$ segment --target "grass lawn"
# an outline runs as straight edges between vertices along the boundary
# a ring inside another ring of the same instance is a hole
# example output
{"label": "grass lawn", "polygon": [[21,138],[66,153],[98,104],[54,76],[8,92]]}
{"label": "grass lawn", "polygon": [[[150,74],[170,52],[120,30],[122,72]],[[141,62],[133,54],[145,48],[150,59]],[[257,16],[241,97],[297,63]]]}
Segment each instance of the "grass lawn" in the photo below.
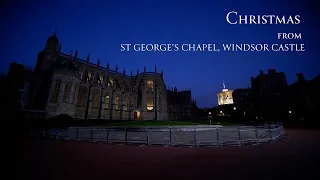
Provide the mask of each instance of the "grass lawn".
{"label": "grass lawn", "polygon": [[[144,120],[146,121],[140,120],[141,121],[137,120],[138,121],[130,121],[118,122],[106,124],[106,126],[179,126],[198,125],[209,125],[210,123],[210,121],[206,120],[196,121],[198,120],[188,121],[158,121]],[[212,125],[219,125],[228,126],[237,125],[230,122],[222,122],[216,123],[218,122],[212,122]]]}
{"label": "grass lawn", "polygon": [[[215,125],[230,126],[240,126],[244,124],[238,123],[227,121],[216,121],[212,120],[211,123],[211,125]],[[194,120],[189,122],[196,122],[202,124],[208,125],[210,124],[210,120]]]}
{"label": "grass lawn", "polygon": [[188,122],[176,121],[155,121],[147,120],[145,121],[142,120],[138,121],[129,121],[119,122],[107,124],[107,126],[180,126],[195,125],[199,125],[199,123]]}

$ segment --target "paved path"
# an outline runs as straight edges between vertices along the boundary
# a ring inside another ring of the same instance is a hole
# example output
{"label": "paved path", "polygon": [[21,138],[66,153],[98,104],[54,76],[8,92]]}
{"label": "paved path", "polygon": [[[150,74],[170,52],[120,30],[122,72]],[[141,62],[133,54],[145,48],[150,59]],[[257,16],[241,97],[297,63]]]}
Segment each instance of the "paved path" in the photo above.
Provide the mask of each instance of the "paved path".
{"label": "paved path", "polygon": [[318,171],[320,166],[320,131],[286,130],[290,136],[288,140],[282,141],[277,141],[256,146],[227,147],[211,148],[202,148],[162,147],[109,145],[103,144],[78,142],[74,141],[52,140],[36,138],[23,139],[20,143],[16,142],[9,147],[16,147],[8,156],[11,162],[7,164],[14,171],[4,171],[10,173],[7,179],[30,179],[34,180],[53,179],[65,180],[75,179],[79,180],[98,179],[180,179],[260,179],[320,179]]}

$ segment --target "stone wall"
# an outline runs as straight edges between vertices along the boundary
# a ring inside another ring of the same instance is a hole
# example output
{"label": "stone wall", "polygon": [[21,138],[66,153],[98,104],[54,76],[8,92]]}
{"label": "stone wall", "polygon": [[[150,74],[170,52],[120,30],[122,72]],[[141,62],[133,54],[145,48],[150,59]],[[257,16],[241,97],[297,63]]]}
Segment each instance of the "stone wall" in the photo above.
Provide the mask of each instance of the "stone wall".
{"label": "stone wall", "polygon": [[[148,120],[153,120],[155,117],[155,108],[157,108],[158,114],[157,119],[162,120],[167,119],[167,106],[166,89],[162,78],[163,77],[156,73],[146,73],[131,77],[121,76],[118,74],[114,74],[105,72],[108,75],[103,75],[104,78],[109,78],[105,84],[85,81],[83,79],[83,75],[77,71],[72,71],[68,69],[57,69],[52,76],[52,82],[47,104],[48,117],[56,116],[60,114],[66,114],[77,119],[85,119],[88,95],[89,97],[88,112],[87,119],[95,119],[99,118],[99,110],[101,106],[101,119],[110,119],[110,115],[112,115],[112,119],[123,120],[134,119],[134,108],[141,108],[141,119]],[[149,111],[147,109],[147,102],[153,102],[153,110]],[[87,94],[80,94],[79,88],[86,89]],[[139,99],[137,98],[141,98],[141,107],[137,107]],[[157,83],[157,86],[150,86],[150,82]],[[138,96],[139,87],[142,92],[142,96]],[[97,70],[96,70],[100,74],[104,72]],[[79,103],[78,101],[83,101],[83,103]],[[60,87],[56,87],[58,83]],[[92,67],[87,69],[92,69]]]}

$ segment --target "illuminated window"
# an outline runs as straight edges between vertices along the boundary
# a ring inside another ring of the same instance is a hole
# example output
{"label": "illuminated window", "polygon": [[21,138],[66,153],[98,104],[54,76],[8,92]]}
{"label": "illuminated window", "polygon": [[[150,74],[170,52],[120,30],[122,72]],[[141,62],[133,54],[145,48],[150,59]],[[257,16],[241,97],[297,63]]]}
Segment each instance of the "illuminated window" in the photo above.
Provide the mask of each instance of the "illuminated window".
{"label": "illuminated window", "polygon": [[147,110],[152,111],[153,109],[153,100],[151,99],[150,98],[147,102]]}
{"label": "illuminated window", "polygon": [[113,78],[111,77],[109,77],[108,87],[113,87]]}
{"label": "illuminated window", "polygon": [[107,109],[109,108],[110,100],[110,96],[107,94],[105,97],[105,107],[104,105],[105,109]]}
{"label": "illuminated window", "polygon": [[151,80],[147,81],[147,88],[153,90],[153,81],[149,81]]}
{"label": "illuminated window", "polygon": [[92,74],[89,72],[88,71],[87,82],[90,82],[92,78]]}
{"label": "illuminated window", "polygon": [[54,85],[54,88],[52,98],[52,102],[57,102],[59,94],[60,89],[61,81],[59,78],[58,81],[57,79]]}
{"label": "illuminated window", "polygon": [[116,111],[117,110],[119,109],[120,100],[119,95],[115,95],[114,102]]}
{"label": "illuminated window", "polygon": [[103,82],[103,75],[100,75],[98,80],[98,84],[101,84],[102,86]]}
{"label": "illuminated window", "polygon": [[81,81],[82,80],[84,79],[84,71],[80,70],[79,73]]}
{"label": "illuminated window", "polygon": [[100,98],[99,94],[101,93],[97,90],[93,90],[95,91],[92,91],[92,108],[98,108],[99,106]]}
{"label": "illuminated window", "polygon": [[78,91],[77,101],[76,105],[79,107],[85,107],[87,102],[88,91],[87,87],[81,86]]}
{"label": "illuminated window", "polygon": [[71,94],[72,83],[70,82],[68,82],[65,87],[64,92],[63,102],[68,103],[69,102],[70,92]]}

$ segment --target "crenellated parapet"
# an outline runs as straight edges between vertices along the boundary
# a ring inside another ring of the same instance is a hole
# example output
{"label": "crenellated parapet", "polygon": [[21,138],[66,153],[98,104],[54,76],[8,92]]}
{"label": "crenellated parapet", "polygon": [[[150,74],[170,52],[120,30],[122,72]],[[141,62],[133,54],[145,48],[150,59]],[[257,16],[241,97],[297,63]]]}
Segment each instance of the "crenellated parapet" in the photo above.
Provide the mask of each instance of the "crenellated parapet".
{"label": "crenellated parapet", "polygon": [[116,80],[117,84],[116,85],[120,84],[124,87],[128,86],[134,82],[143,79],[144,82],[147,79],[153,78],[159,83],[164,84],[163,75],[163,70],[158,74],[156,67],[154,72],[147,72],[145,67],[143,72],[136,71],[138,72],[134,75],[130,71],[130,75],[126,74],[126,71],[119,72],[117,66],[114,70],[110,69],[110,64],[108,63],[106,67],[100,66],[100,58],[96,63],[90,62],[90,56],[88,56],[86,60],[81,59],[77,57],[77,50],[75,56],[72,56],[64,53],[60,53],[59,57],[57,59],[55,66],[55,71],[58,72],[58,71],[68,73],[66,72],[72,73],[79,78],[79,79],[88,83],[95,83],[102,84],[104,77],[109,79],[108,85],[114,84],[112,81]]}

